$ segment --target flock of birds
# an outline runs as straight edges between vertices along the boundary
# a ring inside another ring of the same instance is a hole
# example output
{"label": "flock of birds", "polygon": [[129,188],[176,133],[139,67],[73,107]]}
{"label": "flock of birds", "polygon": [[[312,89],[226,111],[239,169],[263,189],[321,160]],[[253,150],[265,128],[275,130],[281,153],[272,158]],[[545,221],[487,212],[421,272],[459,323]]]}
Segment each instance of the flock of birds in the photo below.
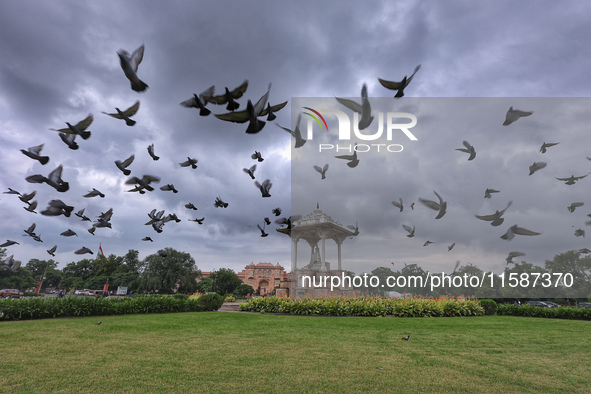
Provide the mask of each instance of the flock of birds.
{"label": "flock of birds", "polygon": [[[232,90],[225,86],[223,94],[215,95],[215,86],[209,87],[202,92],[180,102],[181,107],[197,109],[202,117],[209,116],[212,112],[207,105],[218,106],[223,104],[228,112],[213,115],[219,120],[246,125],[245,134],[258,134],[268,122],[276,119],[275,113],[287,106],[287,101],[272,105],[268,102],[272,85],[268,85],[267,92],[254,103],[248,98],[245,110],[240,110],[239,100],[248,89],[248,79],[241,84]],[[127,192],[143,194],[155,191],[154,185],[162,181],[160,176],[145,174],[132,176],[129,168],[134,161],[135,153],[123,160],[116,160],[114,164],[122,174],[129,177],[124,183],[131,187]],[[130,54],[122,49],[118,53],[121,67],[134,92],[145,92],[149,86],[139,78],[137,72],[144,55],[144,44]],[[70,150],[79,150],[78,137],[85,141],[93,135],[89,128],[94,120],[94,115],[90,114],[76,124],[65,121],[67,128],[53,129]],[[338,103],[360,115],[358,126],[359,130],[365,130],[374,121],[366,83],[361,88],[361,101],[335,97]],[[61,193],[69,192],[69,182],[62,179],[63,166],[61,164],[46,175],[36,174],[24,178],[29,183],[46,184]],[[165,223],[181,221],[175,213],[165,214],[165,210],[154,209],[147,214],[150,219],[145,224],[151,226],[156,233],[162,233]],[[100,214],[93,222],[81,209],[75,212],[75,216],[92,224],[88,231],[93,236],[98,228],[111,228],[112,208]],[[40,214],[47,216],[61,216],[70,217],[75,208],[59,199],[52,199]],[[378,78],[379,83],[387,89],[395,91],[394,99],[401,99],[404,95],[404,91],[420,68],[419,64],[410,76],[396,82]],[[137,123],[132,118],[141,107],[138,99],[134,104],[124,110],[115,107],[115,112],[101,112],[106,115],[124,121],[130,128]],[[271,196],[272,183],[268,178],[260,182],[256,177],[257,163],[242,170],[253,180],[263,199]],[[434,219],[440,219],[447,213],[447,203],[440,194],[434,191],[437,200],[417,198],[421,204],[437,213]],[[25,204],[24,209],[32,213],[37,213],[36,191],[25,194],[10,188],[4,194],[14,194]],[[302,137],[300,126],[302,114],[300,113],[293,129],[276,124],[281,129],[289,133],[294,138],[294,150],[303,147],[307,141]],[[50,161],[49,156],[42,156],[43,144],[20,150],[26,156],[44,166]],[[477,219],[489,222],[493,226],[500,226],[504,221],[503,216],[513,202],[509,201],[505,208],[488,215],[474,215]],[[517,235],[532,236],[541,234],[513,224],[500,238],[509,241]],[[531,116],[534,112],[517,110],[512,107],[507,112],[503,126],[509,126],[521,118]],[[352,154],[333,156],[338,159],[345,160],[348,167],[356,168],[360,161],[355,149]],[[468,155],[467,161],[475,160],[477,153],[476,148],[467,141],[463,141],[463,147],[455,149]],[[277,218],[274,222],[288,230],[301,216]],[[198,159],[189,157],[178,165],[183,168],[198,169]],[[572,185],[590,174],[556,178],[568,185]],[[266,227],[272,223],[269,217],[264,217],[262,223],[256,225],[262,238],[267,236]],[[43,242],[40,235],[35,233],[36,224],[32,223],[24,232],[35,241]],[[313,164],[313,169],[319,173],[322,180],[327,178],[329,164],[319,165]],[[534,162],[529,168],[529,176],[547,166],[547,162]],[[18,269],[12,255],[2,263],[2,267],[14,271]],[[105,194],[93,187],[83,198],[105,198]],[[154,144],[147,146],[147,152],[153,161],[159,161]],[[216,208],[227,208],[229,204],[218,195],[213,203]],[[539,150],[542,154],[559,142],[544,142]],[[403,225],[409,239],[415,236],[415,226]],[[255,151],[250,157],[258,163],[264,162],[261,152]],[[173,184],[165,184],[159,190],[179,193]],[[518,251],[511,251],[507,257],[507,265],[515,257],[525,255]],[[404,209],[403,200],[399,199],[391,202],[401,213]],[[93,254],[92,250],[84,246],[73,252],[77,254]],[[59,234],[64,237],[79,236],[73,230],[67,229]],[[487,188],[484,198],[491,198],[498,190]],[[583,202],[574,202],[567,208],[571,213]],[[20,243],[8,239],[0,247],[7,247]],[[46,252],[54,257],[58,246],[54,245]],[[190,202],[185,204],[185,209],[198,210],[196,206]],[[201,226],[206,218],[190,219]],[[585,236],[584,230],[577,229],[574,236]],[[281,208],[271,210],[275,216],[281,216]],[[152,237],[146,236],[141,241],[153,242]],[[448,248],[450,252],[456,244],[452,243]],[[425,246],[433,243],[427,239]],[[414,202],[409,206],[414,211]]]}

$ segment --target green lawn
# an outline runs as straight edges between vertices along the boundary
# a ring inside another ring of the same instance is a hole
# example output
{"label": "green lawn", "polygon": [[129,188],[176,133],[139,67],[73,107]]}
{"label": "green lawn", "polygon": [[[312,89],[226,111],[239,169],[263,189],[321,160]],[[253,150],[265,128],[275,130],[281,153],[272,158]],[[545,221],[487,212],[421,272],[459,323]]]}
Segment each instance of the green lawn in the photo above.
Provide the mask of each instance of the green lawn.
{"label": "green lawn", "polygon": [[[591,392],[591,322],[517,317],[405,318],[315,317],[223,312],[160,314],[51,319],[0,323],[0,392],[73,392],[78,393],[137,392],[505,392]],[[409,333],[411,337],[408,342],[400,339]]]}

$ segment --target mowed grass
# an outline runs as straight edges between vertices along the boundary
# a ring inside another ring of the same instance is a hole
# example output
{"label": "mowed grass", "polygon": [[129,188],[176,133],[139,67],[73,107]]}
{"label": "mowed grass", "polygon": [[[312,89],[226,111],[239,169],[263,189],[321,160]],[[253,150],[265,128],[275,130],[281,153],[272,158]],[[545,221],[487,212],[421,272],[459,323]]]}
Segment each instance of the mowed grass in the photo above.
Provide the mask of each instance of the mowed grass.
{"label": "mowed grass", "polygon": [[[54,319],[0,323],[0,392],[300,392],[591,392],[591,322],[498,316],[452,318],[410,318],[318,317],[222,312],[200,312]],[[410,341],[400,340],[410,333]]]}

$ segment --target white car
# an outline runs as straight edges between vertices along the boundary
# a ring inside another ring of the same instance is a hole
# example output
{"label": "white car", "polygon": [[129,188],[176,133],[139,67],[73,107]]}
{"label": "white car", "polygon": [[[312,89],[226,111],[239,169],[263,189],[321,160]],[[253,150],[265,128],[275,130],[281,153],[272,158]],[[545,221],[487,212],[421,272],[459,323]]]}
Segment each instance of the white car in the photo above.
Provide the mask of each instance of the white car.
{"label": "white car", "polygon": [[84,291],[80,290],[76,290],[74,293],[74,295],[84,295]]}

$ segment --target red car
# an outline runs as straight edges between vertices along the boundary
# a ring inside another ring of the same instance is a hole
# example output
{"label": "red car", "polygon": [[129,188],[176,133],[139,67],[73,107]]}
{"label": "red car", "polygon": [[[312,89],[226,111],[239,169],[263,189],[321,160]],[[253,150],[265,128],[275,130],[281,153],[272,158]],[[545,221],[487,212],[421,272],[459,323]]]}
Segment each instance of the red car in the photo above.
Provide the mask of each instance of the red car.
{"label": "red car", "polygon": [[25,295],[17,289],[3,289],[1,290],[0,291],[0,297],[11,298],[21,298]]}

